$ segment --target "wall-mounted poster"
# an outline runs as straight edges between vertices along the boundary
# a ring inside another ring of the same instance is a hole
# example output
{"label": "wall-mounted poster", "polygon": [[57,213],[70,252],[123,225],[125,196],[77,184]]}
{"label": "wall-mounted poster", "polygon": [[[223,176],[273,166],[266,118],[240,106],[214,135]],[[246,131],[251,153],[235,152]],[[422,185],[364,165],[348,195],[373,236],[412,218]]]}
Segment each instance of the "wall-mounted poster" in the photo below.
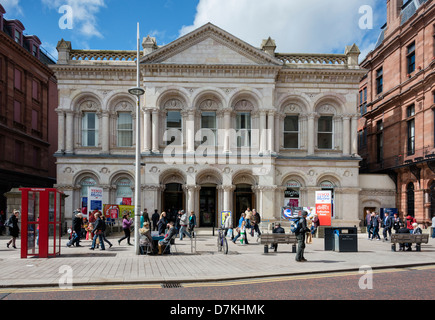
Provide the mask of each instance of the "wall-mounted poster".
{"label": "wall-mounted poster", "polygon": [[319,220],[321,226],[331,226],[332,221],[332,192],[330,191],[316,191],[316,212],[318,216]]}

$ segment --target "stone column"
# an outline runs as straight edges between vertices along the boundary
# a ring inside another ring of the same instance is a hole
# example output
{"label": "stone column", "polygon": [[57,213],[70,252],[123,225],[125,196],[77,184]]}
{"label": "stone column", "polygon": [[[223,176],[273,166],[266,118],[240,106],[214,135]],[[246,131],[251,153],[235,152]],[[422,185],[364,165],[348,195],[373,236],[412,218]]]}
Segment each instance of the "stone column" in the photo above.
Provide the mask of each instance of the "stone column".
{"label": "stone column", "polygon": [[307,140],[308,146],[308,155],[313,155],[314,153],[315,132],[314,124],[314,120],[316,116],[316,113],[310,113],[307,115],[308,119],[308,142]]}
{"label": "stone column", "polygon": [[72,154],[74,151],[74,114],[72,111],[68,111],[67,113],[66,111],[66,148],[65,153]]}
{"label": "stone column", "polygon": [[268,114],[268,152],[269,150],[270,154],[275,153],[275,148],[274,144],[275,140],[275,123],[274,114],[276,114],[272,111],[269,111]]}
{"label": "stone column", "polygon": [[224,112],[224,133],[225,131],[224,140],[224,146],[223,153],[230,153],[230,138],[231,118],[231,110],[229,109],[225,109]]}
{"label": "stone column", "polygon": [[155,153],[160,153],[159,146],[159,111],[158,109],[154,109],[152,112],[152,152]]}
{"label": "stone column", "polygon": [[348,115],[343,115],[342,121],[343,125],[343,141],[342,139],[343,146],[342,150],[344,155],[349,155],[350,153],[350,116]]}
{"label": "stone column", "polygon": [[109,116],[109,112],[105,111],[103,112],[102,113],[102,144],[101,142],[102,149],[101,153],[104,154],[108,154],[109,152],[109,139],[110,135]]}
{"label": "stone column", "polygon": [[259,126],[260,140],[260,145],[259,152],[260,154],[264,154],[267,148],[267,142],[266,119],[266,111],[260,111],[260,122]]}
{"label": "stone column", "polygon": [[[224,185],[226,186],[222,186],[224,192],[223,197],[223,211],[232,211],[231,201],[232,197],[232,193],[235,188],[235,186],[233,185]],[[234,213],[233,214],[234,216]]]}
{"label": "stone column", "polygon": [[280,130],[280,120],[281,116],[277,113],[275,113],[274,119],[275,123],[274,127],[275,131],[274,142],[275,143],[274,147],[274,151],[277,153],[281,152],[280,151],[283,134]]}
{"label": "stone column", "polygon": [[358,129],[358,114],[354,114],[351,119],[351,154],[358,154],[358,137],[357,133]]}
{"label": "stone column", "polygon": [[187,120],[186,124],[187,134],[187,154],[194,154],[195,150],[194,151],[195,127],[195,111],[190,109],[187,113]]}
{"label": "stone column", "polygon": [[144,130],[144,151],[145,153],[149,153],[151,150],[151,138],[152,134],[151,129],[151,114],[150,110],[146,109],[142,112],[144,112],[144,126],[143,124]]}
{"label": "stone column", "polygon": [[62,110],[56,109],[56,111],[58,115],[58,149],[57,153],[63,153],[65,150],[65,114]]}

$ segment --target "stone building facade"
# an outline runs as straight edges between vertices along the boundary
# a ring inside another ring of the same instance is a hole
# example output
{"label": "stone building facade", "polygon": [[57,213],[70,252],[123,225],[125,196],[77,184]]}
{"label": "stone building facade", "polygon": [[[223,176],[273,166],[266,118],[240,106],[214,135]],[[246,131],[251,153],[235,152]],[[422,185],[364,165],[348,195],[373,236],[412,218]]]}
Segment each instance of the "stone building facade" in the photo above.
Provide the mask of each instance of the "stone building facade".
{"label": "stone building facade", "polygon": [[356,111],[359,81],[365,73],[358,65],[359,50],[356,45],[346,47],[345,54],[277,54],[275,42],[269,38],[258,49],[210,23],[160,48],[153,37],[143,39],[143,54],[140,60],[141,85],[146,91],[140,103],[141,128],[135,128],[136,98],[128,94],[128,89],[135,86],[136,76],[135,51],[73,50],[70,42],[62,40],[58,43],[59,61],[53,68],[59,81],[59,105],[57,109],[59,128],[59,141],[57,154],[57,187],[67,194],[66,213],[79,207],[88,187],[93,185],[104,188],[104,202],[109,204],[134,202],[134,133],[140,129],[142,166],[141,171],[141,206],[150,212],[177,209],[194,211],[201,226],[217,225],[222,211],[233,211],[234,223],[246,207],[255,208],[265,220],[279,220],[282,206],[289,203],[295,206],[315,206],[315,190],[333,190],[333,225],[359,225],[362,218],[359,208],[359,163],[361,159],[357,154],[357,131],[358,115]]}
{"label": "stone building facade", "polygon": [[428,223],[435,214],[435,70],[435,1],[417,0],[413,1],[387,0],[387,22],[383,28],[375,48],[360,65],[369,72],[363,77],[360,86],[359,110],[361,115],[359,122],[359,130],[360,142],[359,153],[363,159],[361,169],[362,173],[387,173],[397,185],[396,206],[401,214],[414,216],[419,223]]}

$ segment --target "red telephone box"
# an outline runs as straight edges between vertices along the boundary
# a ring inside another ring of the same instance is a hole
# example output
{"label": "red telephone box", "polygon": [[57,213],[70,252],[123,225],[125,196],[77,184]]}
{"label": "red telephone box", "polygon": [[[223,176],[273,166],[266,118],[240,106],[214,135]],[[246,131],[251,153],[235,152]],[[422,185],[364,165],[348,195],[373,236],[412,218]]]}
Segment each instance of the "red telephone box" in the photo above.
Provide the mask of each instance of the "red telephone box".
{"label": "red telephone box", "polygon": [[21,258],[26,258],[29,256],[37,256],[40,258],[54,257],[60,255],[61,241],[61,223],[63,215],[63,200],[62,193],[52,188],[47,189],[33,188],[20,188],[21,193],[22,191],[21,202]]}

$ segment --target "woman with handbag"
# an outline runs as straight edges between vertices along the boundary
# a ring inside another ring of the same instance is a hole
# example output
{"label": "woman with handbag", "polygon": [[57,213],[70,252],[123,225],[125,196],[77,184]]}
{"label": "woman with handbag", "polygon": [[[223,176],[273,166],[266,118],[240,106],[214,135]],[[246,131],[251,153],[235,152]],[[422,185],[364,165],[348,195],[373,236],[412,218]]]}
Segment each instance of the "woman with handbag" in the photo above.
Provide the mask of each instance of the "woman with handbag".
{"label": "woman with handbag", "polygon": [[7,222],[6,225],[9,229],[9,234],[10,234],[12,238],[10,240],[7,244],[8,249],[11,244],[14,249],[18,249],[16,247],[16,239],[19,235],[19,231],[18,222],[19,211],[18,210],[14,210],[12,215]]}
{"label": "woman with handbag", "polygon": [[123,240],[126,239],[127,239],[127,241],[128,245],[132,245],[130,242],[130,236],[131,232],[130,230],[132,223],[133,225],[133,220],[129,218],[128,214],[124,214],[123,216],[122,225],[124,233],[124,237],[118,240],[118,244],[120,245]]}

